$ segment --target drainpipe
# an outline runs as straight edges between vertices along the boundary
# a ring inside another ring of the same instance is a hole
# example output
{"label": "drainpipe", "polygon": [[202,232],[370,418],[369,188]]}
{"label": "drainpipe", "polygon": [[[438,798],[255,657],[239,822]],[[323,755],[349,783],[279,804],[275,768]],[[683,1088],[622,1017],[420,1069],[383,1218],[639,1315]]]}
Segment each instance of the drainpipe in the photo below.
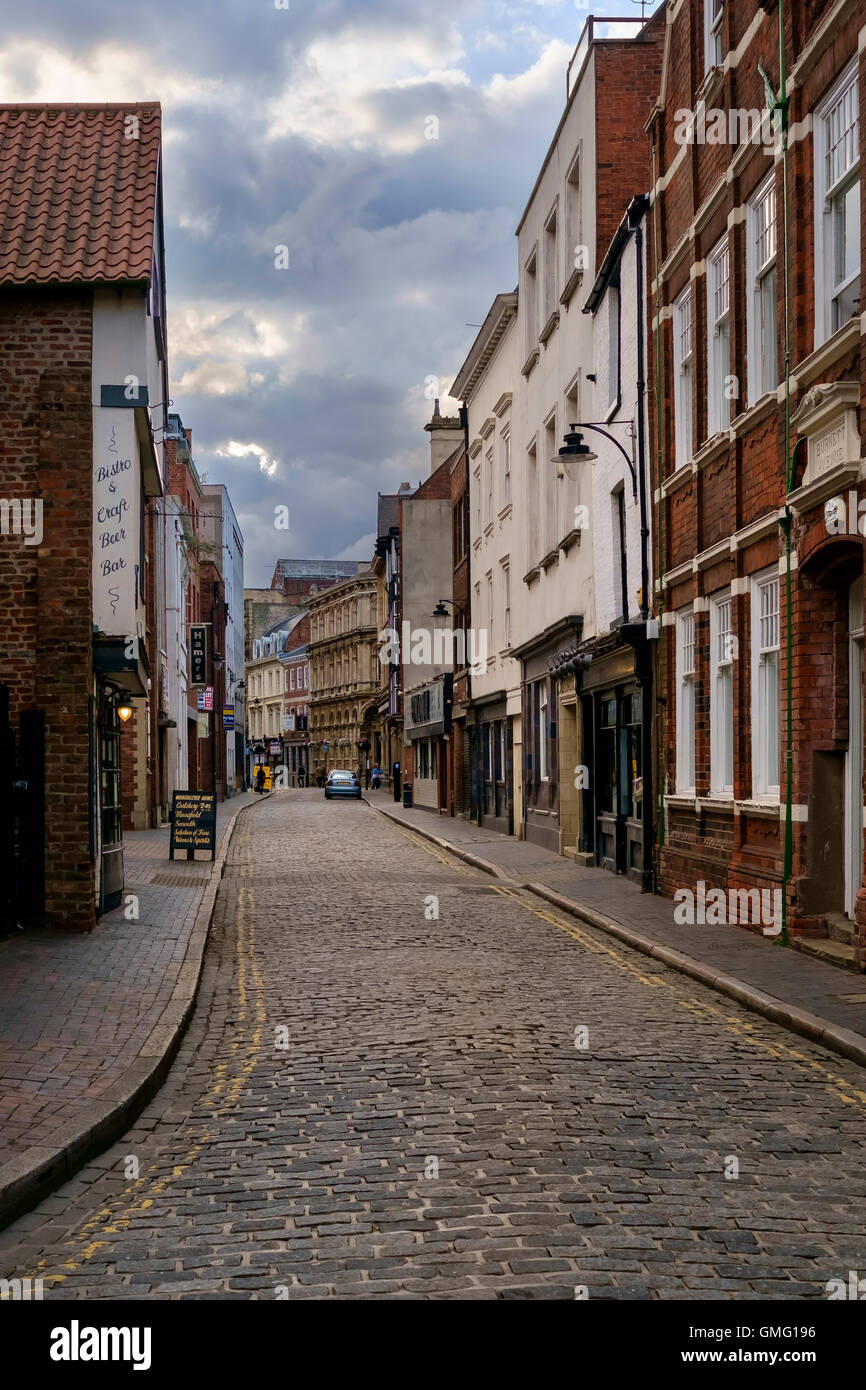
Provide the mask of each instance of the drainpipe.
{"label": "drainpipe", "polygon": [[784,514],[780,521],[785,544],[786,640],[786,769],[784,847],[782,883],[782,918],[780,939],[783,946],[788,944],[788,890],[793,874],[793,670],[792,551],[793,516],[787,499],[793,488],[794,462],[791,447],[791,348],[790,325],[790,205],[789,182],[789,103],[788,99],[784,27],[784,0],[778,1],[779,44],[779,93],[775,95],[766,74],[759,68],[765,83],[771,115],[778,114],[782,149],[783,195],[784,324],[785,332],[785,465],[786,499]]}
{"label": "drainpipe", "polygon": [[[656,473],[660,495],[657,511],[656,572],[661,581],[664,573],[664,498],[661,494],[661,482],[663,470],[662,421],[661,411],[663,378],[661,328],[661,286],[659,282],[659,204],[656,195],[653,207],[653,250],[654,268],[657,280],[655,298],[656,381],[655,385],[656,405]],[[660,732],[656,745],[658,774],[657,781],[657,844],[659,855],[665,844],[664,761],[664,739]],[[666,692],[664,614],[664,585],[659,583],[657,608],[659,629],[657,655],[659,688],[664,699]],[[657,189],[658,177],[657,159],[658,151],[654,125],[652,144],[652,170],[653,190]]]}
{"label": "drainpipe", "polygon": [[637,463],[639,495],[641,552],[641,596],[642,650],[639,656],[639,676],[642,694],[641,724],[642,736],[642,867],[641,878],[643,892],[654,892],[653,837],[653,764],[652,741],[653,713],[653,667],[646,627],[649,611],[649,531],[646,482],[646,444],[644,414],[646,392],[644,326],[644,235],[641,220],[648,209],[649,199],[647,195],[640,195],[632,200],[628,210],[629,221],[635,240],[636,266],[637,370]]}

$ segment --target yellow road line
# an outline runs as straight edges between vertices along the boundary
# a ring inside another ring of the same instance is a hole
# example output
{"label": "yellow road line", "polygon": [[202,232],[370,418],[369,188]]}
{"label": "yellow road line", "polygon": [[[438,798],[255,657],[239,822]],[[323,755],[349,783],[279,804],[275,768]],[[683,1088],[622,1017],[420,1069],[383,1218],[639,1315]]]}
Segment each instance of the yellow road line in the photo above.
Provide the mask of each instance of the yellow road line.
{"label": "yellow road line", "polygon": [[683,994],[674,981],[657,974],[649,976],[616,948],[590,937],[572,922],[548,910],[537,907],[518,892],[509,888],[497,886],[496,891],[506,896],[531,914],[563,931],[591,951],[605,954],[619,967],[647,986],[665,989],[678,1003],[702,1021],[714,1020],[735,1036],[776,1059],[789,1059],[799,1071],[805,1074],[817,1073],[824,1078],[829,1092],[846,1104],[866,1107],[866,1093],[853,1086],[851,1082],[782,1041],[773,1044],[754,1035],[755,1024],[728,1013],[710,1002]]}

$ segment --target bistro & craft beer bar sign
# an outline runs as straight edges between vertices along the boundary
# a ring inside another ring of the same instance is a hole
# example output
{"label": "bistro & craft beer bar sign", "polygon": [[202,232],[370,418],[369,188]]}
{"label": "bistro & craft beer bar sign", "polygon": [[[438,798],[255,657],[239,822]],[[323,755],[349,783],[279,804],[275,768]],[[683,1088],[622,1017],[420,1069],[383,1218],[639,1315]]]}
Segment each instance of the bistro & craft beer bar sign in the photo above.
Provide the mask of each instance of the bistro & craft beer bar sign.
{"label": "bistro & craft beer bar sign", "polygon": [[170,859],[174,859],[176,850],[187,850],[187,858],[193,858],[196,851],[210,851],[212,861],[215,859],[216,835],[216,796],[212,793],[182,790],[173,792],[170,849]]}

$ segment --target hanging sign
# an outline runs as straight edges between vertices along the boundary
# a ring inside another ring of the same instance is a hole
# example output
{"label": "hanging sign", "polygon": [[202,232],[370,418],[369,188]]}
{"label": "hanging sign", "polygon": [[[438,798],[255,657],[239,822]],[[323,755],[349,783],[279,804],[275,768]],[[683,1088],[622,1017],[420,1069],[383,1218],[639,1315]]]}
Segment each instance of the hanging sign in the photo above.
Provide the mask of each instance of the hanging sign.
{"label": "hanging sign", "polygon": [[206,686],[198,691],[198,707],[199,711],[213,711],[213,687]]}
{"label": "hanging sign", "polygon": [[223,708],[223,728],[227,731],[233,731],[235,727],[235,709],[234,705],[225,705]]}
{"label": "hanging sign", "polygon": [[206,684],[207,644],[206,627],[202,625],[192,625],[190,629],[190,660],[191,674],[190,683],[194,686],[201,686]]}

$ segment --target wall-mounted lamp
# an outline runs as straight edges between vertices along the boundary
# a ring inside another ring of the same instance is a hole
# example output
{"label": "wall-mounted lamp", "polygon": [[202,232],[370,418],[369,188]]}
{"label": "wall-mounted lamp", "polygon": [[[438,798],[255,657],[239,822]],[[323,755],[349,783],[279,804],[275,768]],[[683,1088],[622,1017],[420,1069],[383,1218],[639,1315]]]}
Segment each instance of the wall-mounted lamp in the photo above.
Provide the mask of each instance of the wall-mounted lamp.
{"label": "wall-mounted lamp", "polygon": [[120,720],[125,724],[131,717],[133,713],[132,707],[128,705],[122,705],[117,708],[117,713]]}

